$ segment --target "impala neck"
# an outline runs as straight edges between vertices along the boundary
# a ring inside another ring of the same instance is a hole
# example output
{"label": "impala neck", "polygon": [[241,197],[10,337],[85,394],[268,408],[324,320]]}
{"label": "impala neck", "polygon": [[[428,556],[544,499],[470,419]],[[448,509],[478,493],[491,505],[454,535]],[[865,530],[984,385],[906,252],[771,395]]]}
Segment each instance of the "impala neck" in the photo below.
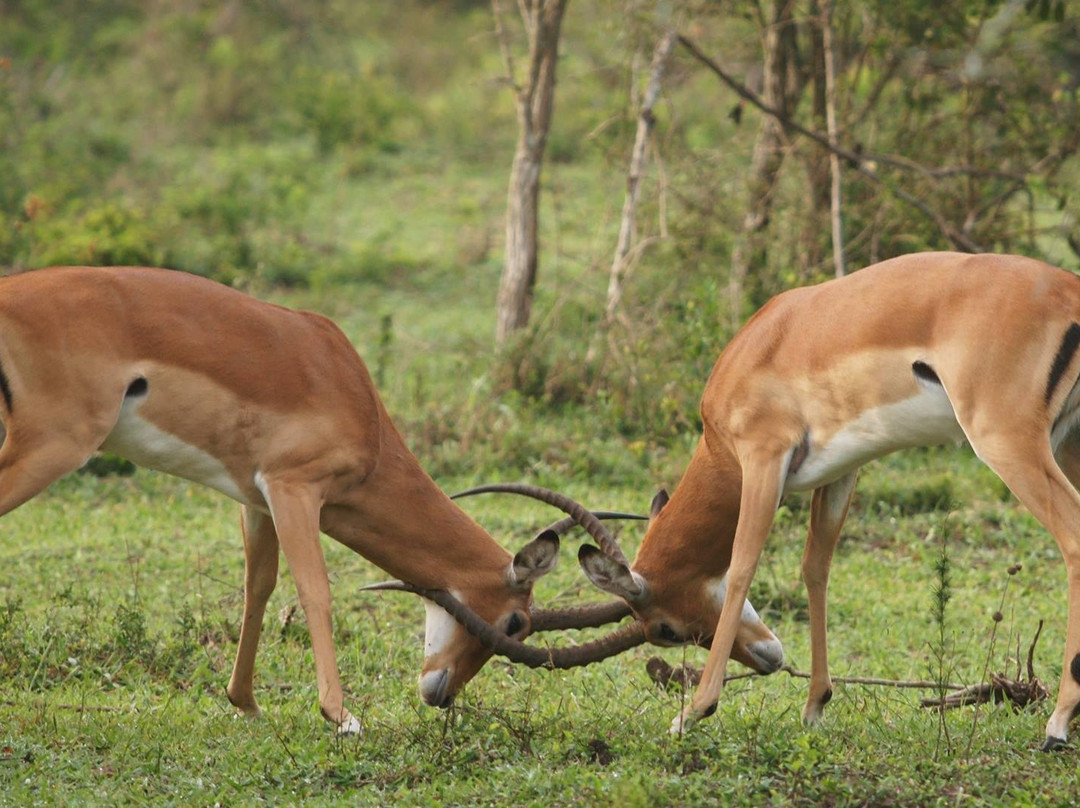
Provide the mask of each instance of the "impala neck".
{"label": "impala neck", "polygon": [[381,406],[379,457],[370,473],[363,479],[355,480],[329,498],[323,509],[322,528],[327,534],[359,553],[393,576],[422,588],[445,589],[461,593],[504,588],[511,555],[447,496],[422,468]]}
{"label": "impala neck", "polygon": [[679,587],[700,581],[705,577],[718,577],[726,571],[730,563],[732,543],[738,518],[741,488],[741,472],[731,452],[717,440],[710,441],[703,436],[684,475],[667,505],[651,522],[631,568],[650,581],[664,581],[668,591],[679,591]]}

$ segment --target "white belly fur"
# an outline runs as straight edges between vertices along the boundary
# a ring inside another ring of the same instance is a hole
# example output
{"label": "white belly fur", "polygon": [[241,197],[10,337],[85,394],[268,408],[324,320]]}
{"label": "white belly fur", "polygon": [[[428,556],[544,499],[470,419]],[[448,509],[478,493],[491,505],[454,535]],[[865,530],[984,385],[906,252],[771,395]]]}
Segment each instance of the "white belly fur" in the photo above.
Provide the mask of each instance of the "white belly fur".
{"label": "white belly fur", "polygon": [[118,421],[100,448],[125,458],[139,466],[160,471],[196,482],[217,490],[241,503],[250,504],[222,463],[211,455],[158,428],[138,415],[138,408],[143,399],[135,397],[124,400]]}
{"label": "white belly fur", "polygon": [[925,383],[918,394],[910,398],[864,411],[858,417],[831,436],[824,445],[815,446],[812,431],[810,452],[797,470],[784,481],[784,492],[811,490],[836,480],[875,458],[903,448],[961,442],[966,438],[944,388],[935,383]]}

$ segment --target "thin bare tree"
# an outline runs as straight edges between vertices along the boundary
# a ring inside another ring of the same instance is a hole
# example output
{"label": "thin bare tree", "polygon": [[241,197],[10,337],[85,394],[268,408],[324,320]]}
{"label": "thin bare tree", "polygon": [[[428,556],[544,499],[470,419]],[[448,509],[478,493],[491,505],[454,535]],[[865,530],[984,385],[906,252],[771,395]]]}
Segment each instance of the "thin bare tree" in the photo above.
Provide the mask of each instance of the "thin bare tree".
{"label": "thin bare tree", "polygon": [[648,143],[655,123],[653,108],[659,97],[664,71],[678,36],[673,30],[665,33],[658,42],[654,50],[650,67],[649,82],[640,103],[636,135],[627,176],[627,189],[622,211],[621,224],[609,278],[605,320],[609,324],[614,318],[622,297],[623,283],[635,257],[640,251],[633,249],[636,205],[640,183],[646,167]]}
{"label": "thin bare tree", "polygon": [[519,130],[509,183],[506,218],[505,260],[497,298],[496,346],[503,346],[511,335],[529,323],[538,263],[538,215],[541,167],[552,118],[558,49],[562,21],[569,0],[517,0],[528,45],[529,58],[525,81],[518,82],[509,35],[505,27],[500,0],[492,0],[496,32],[506,71],[506,78],[514,96]]}
{"label": "thin bare tree", "polygon": [[835,149],[838,143],[838,129],[836,111],[837,102],[836,93],[836,57],[834,39],[832,14],[833,4],[832,0],[822,0],[821,13],[821,23],[824,55],[825,89],[825,105],[827,136],[830,144],[829,159],[831,180],[830,211],[834,267],[836,277],[842,277],[845,273],[842,210],[841,168],[839,157]]}
{"label": "thin bare tree", "polygon": [[794,0],[770,0],[762,4],[763,17],[763,102],[781,114],[762,116],[758,135],[754,145],[748,179],[748,197],[741,230],[737,235],[733,251],[729,284],[729,299],[731,303],[731,325],[736,328],[741,322],[744,284],[755,254],[761,247],[762,238],[770,217],[777,183],[788,146],[787,123],[796,101],[802,91],[804,80],[796,73],[794,62],[797,50],[795,22],[793,16]]}

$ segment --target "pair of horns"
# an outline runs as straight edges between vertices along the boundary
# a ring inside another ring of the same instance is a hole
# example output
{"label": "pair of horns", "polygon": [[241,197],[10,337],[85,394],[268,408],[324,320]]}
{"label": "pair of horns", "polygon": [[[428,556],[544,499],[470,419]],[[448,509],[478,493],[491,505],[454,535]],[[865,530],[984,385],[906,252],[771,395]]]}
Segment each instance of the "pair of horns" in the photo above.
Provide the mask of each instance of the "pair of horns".
{"label": "pair of horns", "polygon": [[394,590],[414,593],[439,605],[458,621],[469,633],[476,637],[494,652],[512,661],[532,668],[567,669],[591,664],[642,644],[645,640],[644,627],[636,621],[597,640],[569,648],[542,648],[525,644],[501,632],[445,590],[425,589],[398,581],[364,587],[365,590]]}
{"label": "pair of horns", "polygon": [[[401,581],[390,581],[363,587],[366,591],[402,591],[416,594],[439,605],[468,631],[496,653],[514,662],[535,668],[566,669],[591,664],[642,644],[645,640],[644,626],[636,621],[599,639],[570,648],[542,648],[527,645],[503,633],[445,590],[426,589]],[[538,486],[514,483],[479,486],[453,495],[452,500],[482,493],[515,493],[531,497],[564,511],[568,516],[545,529],[560,535],[579,524],[600,544],[604,551],[627,563],[615,539],[599,520],[606,518],[647,519],[639,515],[607,511],[591,512],[569,497]],[[532,632],[597,627],[620,621],[632,612],[622,600],[591,606],[535,611],[531,614]]]}

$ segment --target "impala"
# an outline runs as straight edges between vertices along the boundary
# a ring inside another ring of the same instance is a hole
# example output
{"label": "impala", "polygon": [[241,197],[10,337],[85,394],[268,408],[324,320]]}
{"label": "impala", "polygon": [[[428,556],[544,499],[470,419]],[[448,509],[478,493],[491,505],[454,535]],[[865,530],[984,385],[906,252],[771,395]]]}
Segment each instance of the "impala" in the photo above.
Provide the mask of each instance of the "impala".
{"label": "impala", "polygon": [[[578,557],[594,584],[624,599],[645,625],[648,638],[711,644],[701,682],[688,706],[673,720],[672,732],[680,732],[715,709],[745,599],[780,499],[788,492],[813,490],[808,537],[801,566],[809,600],[812,668],[804,719],[817,722],[832,693],[826,642],[826,592],[831,558],[852,497],[858,468],[869,460],[902,448],[965,440],[1055,538],[1065,561],[1069,589],[1064,664],[1055,708],[1046,726],[1044,750],[1065,745],[1069,723],[1080,705],[1080,341],[1080,277],[1025,257],[928,253],[892,259],[837,280],[782,293],[764,306],[731,341],[712,369],[701,404],[703,434],[684,477],[666,507],[661,497],[632,566],[602,549],[583,545]],[[709,598],[726,571],[726,599]]]}
{"label": "impala", "polygon": [[[331,633],[331,598],[319,529],[402,580],[397,586],[426,596],[425,656],[418,686],[424,702],[444,707],[495,651],[536,666],[563,667],[585,664],[640,642],[644,637],[634,624],[602,639],[570,649],[536,649],[518,642],[534,628],[576,627],[612,618],[611,604],[556,613],[532,614],[532,584],[555,564],[561,527],[544,531],[513,557],[440,491],[411,454],[387,414],[361,359],[341,331],[326,318],[265,303],[222,285],[185,273],[149,268],[68,268],[38,270],[0,280],[0,516],[25,502],[61,476],[78,468],[99,448],[213,488],[241,503],[245,557],[244,614],[227,696],[243,715],[259,713],[253,689],[254,662],[267,600],[276,586],[279,547],[291,570],[309,626],[321,713],[346,734],[361,729],[345,705]],[[601,542],[593,515],[552,492],[551,501],[574,512]]]}

